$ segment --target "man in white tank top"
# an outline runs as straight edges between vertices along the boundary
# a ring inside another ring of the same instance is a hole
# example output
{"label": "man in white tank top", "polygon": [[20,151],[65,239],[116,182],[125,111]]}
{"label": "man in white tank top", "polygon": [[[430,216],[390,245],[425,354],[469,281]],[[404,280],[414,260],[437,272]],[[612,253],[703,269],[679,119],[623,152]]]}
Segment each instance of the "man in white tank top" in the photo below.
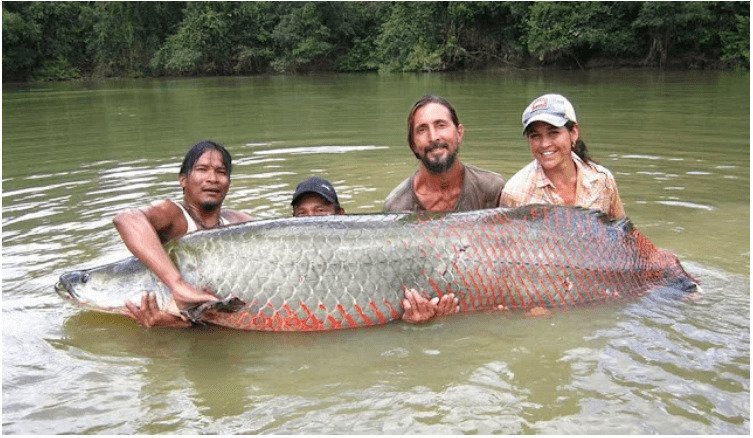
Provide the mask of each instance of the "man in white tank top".
{"label": "man in white tank top", "polygon": [[212,293],[199,290],[186,282],[168,256],[161,244],[197,230],[214,228],[230,224],[252,220],[251,215],[221,207],[229,188],[232,160],[228,151],[220,144],[210,141],[202,141],[193,146],[185,156],[179,172],[179,182],[183,190],[183,201],[177,202],[169,199],[156,202],[146,207],[130,209],[115,216],[113,222],[128,249],[148,267],[172,292],[175,306],[170,306],[170,312],[159,309],[154,293],[146,293],[142,296],[141,305],[126,303],[132,317],[145,327],[158,326],[186,327],[192,324],[178,315],[180,309],[218,299]]}

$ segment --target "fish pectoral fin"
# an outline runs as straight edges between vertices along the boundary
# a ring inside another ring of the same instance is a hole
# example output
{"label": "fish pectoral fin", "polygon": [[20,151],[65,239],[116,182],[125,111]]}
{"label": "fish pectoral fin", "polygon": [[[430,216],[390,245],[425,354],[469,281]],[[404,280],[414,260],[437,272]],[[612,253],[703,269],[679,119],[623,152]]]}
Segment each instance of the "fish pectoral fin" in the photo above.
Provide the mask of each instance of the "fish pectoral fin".
{"label": "fish pectoral fin", "polygon": [[180,311],[181,314],[193,323],[205,325],[201,318],[208,311],[214,311],[226,313],[234,313],[246,306],[245,302],[239,298],[231,295],[221,300],[213,301],[209,301],[193,307],[186,308]]}
{"label": "fish pectoral fin", "polygon": [[246,302],[235,296],[231,295],[221,300],[213,303],[211,307],[206,310],[213,310],[226,313],[232,313],[236,312],[240,310],[246,306]]}

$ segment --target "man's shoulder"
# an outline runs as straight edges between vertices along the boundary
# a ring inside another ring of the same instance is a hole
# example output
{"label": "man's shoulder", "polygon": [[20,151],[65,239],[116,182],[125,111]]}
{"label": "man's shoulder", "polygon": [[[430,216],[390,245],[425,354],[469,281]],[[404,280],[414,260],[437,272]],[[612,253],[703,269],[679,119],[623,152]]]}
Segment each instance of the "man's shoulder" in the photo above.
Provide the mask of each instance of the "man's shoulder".
{"label": "man's shoulder", "polygon": [[502,175],[496,172],[473,165],[463,163],[463,166],[467,169],[465,170],[472,174],[486,177],[491,178],[496,178],[503,179]]}
{"label": "man's shoulder", "polygon": [[502,175],[496,172],[478,167],[473,165],[464,164],[466,171],[466,178],[474,179],[480,182],[485,185],[504,185],[505,181]]}
{"label": "man's shoulder", "polygon": [[222,208],[222,216],[231,224],[244,222],[254,220],[253,216],[249,214],[244,212],[226,208]]}
{"label": "man's shoulder", "polygon": [[413,203],[414,205],[411,180],[412,182],[412,176],[407,178],[391,191],[385,200],[383,210],[386,212],[400,212],[413,210]]}
{"label": "man's shoulder", "polygon": [[464,164],[466,171],[466,180],[470,182],[475,186],[482,188],[488,188],[490,192],[495,193],[501,191],[505,184],[505,180],[501,174],[485,169],[476,166]]}
{"label": "man's shoulder", "polygon": [[154,201],[145,206],[138,208],[148,215],[152,214],[162,216],[171,220],[177,217],[182,217],[182,206],[177,202],[170,199],[163,199]]}

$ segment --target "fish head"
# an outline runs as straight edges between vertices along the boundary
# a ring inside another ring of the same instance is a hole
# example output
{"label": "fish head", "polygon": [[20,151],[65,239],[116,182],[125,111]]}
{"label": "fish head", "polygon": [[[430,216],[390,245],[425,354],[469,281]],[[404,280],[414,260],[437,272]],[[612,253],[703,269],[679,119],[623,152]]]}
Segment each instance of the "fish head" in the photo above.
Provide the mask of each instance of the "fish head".
{"label": "fish head", "polygon": [[125,302],[130,301],[138,305],[141,301],[141,296],[146,292],[155,292],[160,308],[169,296],[169,290],[160,282],[135,258],[130,258],[125,260],[91,269],[70,271],[62,274],[54,288],[58,295],[84,308],[111,313],[122,313],[126,311]]}

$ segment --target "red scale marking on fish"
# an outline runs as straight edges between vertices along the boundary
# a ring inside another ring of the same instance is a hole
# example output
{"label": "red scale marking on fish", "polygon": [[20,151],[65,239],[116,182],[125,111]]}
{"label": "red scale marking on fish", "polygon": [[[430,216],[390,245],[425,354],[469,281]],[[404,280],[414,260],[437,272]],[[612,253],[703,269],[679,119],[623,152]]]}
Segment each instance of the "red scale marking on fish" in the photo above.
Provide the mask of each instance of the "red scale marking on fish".
{"label": "red scale marking on fish", "polygon": [[401,318],[401,314],[395,307],[392,302],[387,299],[384,299],[384,304],[386,305],[390,312],[392,319],[399,319]]}
{"label": "red scale marking on fish", "polygon": [[[571,284],[576,286],[572,288],[578,299],[578,303],[587,303],[593,301],[593,296],[591,292],[593,289],[590,279],[590,274],[588,270],[579,266],[587,258],[579,250],[581,246],[582,237],[568,248],[568,260],[572,262],[572,270],[566,272],[565,284]],[[564,222],[557,225],[566,229],[575,224],[576,235],[581,236],[586,232],[581,227],[580,221],[573,221],[570,211],[563,211]],[[583,293],[589,293],[585,297]]]}
{"label": "red scale marking on fish", "polygon": [[357,327],[357,323],[355,319],[351,316],[342,304],[337,304],[337,309],[342,315],[343,316],[350,327]]}
{"label": "red scale marking on fish", "polygon": [[494,288],[492,284],[493,277],[488,264],[488,256],[481,245],[478,245],[476,252],[477,254],[477,258],[480,259],[475,269],[475,274],[481,287],[482,295],[482,308],[491,308],[494,302]]}
{"label": "red scale marking on fish", "polygon": [[[568,285],[568,284],[577,286],[572,288],[574,293],[577,294],[579,303],[588,302],[589,299],[584,297],[581,293],[589,290],[589,286],[585,283],[586,279],[585,271],[581,268],[577,267],[583,258],[582,254],[578,254],[578,248],[580,244],[577,237],[574,244],[566,243],[567,247],[563,249],[566,255],[562,257],[566,264],[565,268],[563,284]],[[570,216],[568,213],[565,218],[558,217],[559,220],[556,226],[565,229],[571,226],[570,221]],[[578,229],[576,223],[576,236],[582,235],[582,230]]]}
{"label": "red scale marking on fish", "polygon": [[[478,309],[483,308],[484,297],[482,295],[481,288],[476,280],[476,274],[472,263],[465,262],[465,276],[472,287],[472,289],[468,291],[473,298],[473,308]],[[473,255],[468,251],[472,251],[473,245],[463,246],[463,247],[463,251],[458,253],[459,257],[462,257],[467,260],[473,260]],[[462,242],[462,234],[458,231],[466,231],[460,227],[454,227],[454,232],[458,239],[458,240]]]}
{"label": "red scale marking on fish", "polygon": [[609,291],[612,298],[619,298],[620,296],[619,291],[625,287],[625,282],[619,271],[619,268],[615,252],[609,252],[609,262],[605,265],[610,268],[606,268],[606,276],[609,281]]}
{"label": "red scale marking on fish", "polygon": [[[526,254],[530,255],[528,251],[524,246],[522,250],[518,245],[517,239],[514,239],[514,248],[518,255],[519,265],[518,274],[522,288],[526,293],[530,301],[528,306],[524,306],[524,308],[528,307],[528,308],[543,304],[543,299],[535,288],[535,286],[531,292],[529,285],[533,286],[534,282],[530,272],[531,267],[522,262]],[[520,229],[520,233],[516,235],[525,236],[525,228],[521,221],[516,221],[515,226]],[[526,257],[529,259],[532,257]]]}
{"label": "red scale marking on fish", "polygon": [[485,279],[488,276],[481,272],[482,266],[478,265],[475,270],[475,274],[477,278],[483,292],[481,302],[484,309],[493,307],[494,302],[493,289],[490,289],[490,287]]}
{"label": "red scale marking on fish", "polygon": [[[470,286],[463,273],[459,268],[456,258],[452,262],[454,271],[463,283],[465,290],[469,300],[464,301],[465,311],[471,310],[476,308],[475,302],[475,298]],[[453,243],[452,249],[453,254],[458,254],[457,248]]]}
{"label": "red scale marking on fish", "polygon": [[[633,230],[633,235],[635,239],[638,253],[646,266],[641,270],[644,274],[644,281],[649,284],[660,278],[660,274],[653,269],[650,256],[655,255],[658,250],[646,237],[636,230]],[[660,259],[665,259],[662,255],[658,255],[659,260],[657,262],[661,267],[667,262]]]}
{"label": "red scale marking on fish", "polygon": [[[610,268],[608,272],[607,276],[610,281],[610,291],[612,295],[612,298],[620,298],[620,291],[624,290],[628,284],[628,282],[622,273],[622,266],[624,258],[624,248],[620,243],[618,246],[618,250],[609,252],[609,259],[610,263],[606,265]],[[605,228],[604,233],[605,242],[609,242],[610,238],[608,231],[616,225],[610,224],[609,228]]]}
{"label": "red scale marking on fish", "polygon": [[471,228],[471,235],[474,239],[475,245],[471,245],[470,251],[472,251],[469,255],[471,259],[476,260],[475,267],[473,270],[473,278],[477,280],[479,295],[480,309],[489,308],[493,302],[493,295],[487,282],[492,280],[481,272],[481,268],[485,267],[488,272],[488,264],[489,255],[488,255],[484,244],[485,238],[485,229],[483,227]]}
{"label": "red scale marking on fish", "polygon": [[[500,275],[500,271],[495,263],[498,259],[496,257],[496,237],[495,232],[496,228],[488,224],[484,228],[487,239],[482,239],[480,244],[484,253],[487,270],[490,274],[488,280],[492,288],[491,297],[494,303],[498,303],[504,306],[503,292]],[[491,244],[487,246],[484,242],[488,242]]]}
{"label": "red scale marking on fish", "polygon": [[[535,280],[532,273],[536,268],[535,264],[530,263],[533,258],[528,246],[521,243],[522,247],[515,247],[519,252],[521,260],[528,260],[528,263],[522,264],[520,271],[520,278],[524,289],[530,298],[531,300],[526,307],[527,308],[544,305],[543,297],[540,294],[538,289],[535,285]],[[526,234],[525,224],[519,220],[516,224],[522,229],[520,235],[528,237]],[[536,218],[536,209],[531,210],[531,217]]]}
{"label": "red scale marking on fish", "polygon": [[498,258],[498,260],[508,261],[503,279],[508,288],[510,297],[515,309],[521,309],[525,307],[525,300],[522,293],[518,292],[523,290],[516,277],[520,275],[520,263],[517,257],[513,236],[517,234],[514,221],[508,220],[507,226],[502,229],[504,233],[499,240],[505,242],[505,246],[500,248],[503,252]]}
{"label": "red scale marking on fish", "polygon": [[331,315],[327,315],[327,319],[330,323],[331,329],[338,329],[342,328],[342,321],[335,318]]}
{"label": "red scale marking on fish", "polygon": [[440,299],[442,297],[444,293],[437,283],[433,278],[427,278],[428,284],[430,285]]}
{"label": "red scale marking on fish", "polygon": [[470,292],[474,298],[473,301],[473,309],[477,310],[483,307],[483,298],[481,292],[481,288],[476,279],[475,272],[471,269],[466,269],[465,272],[466,276],[470,281],[471,286],[472,284],[472,289]]}
{"label": "red scale marking on fish", "polygon": [[380,324],[384,324],[388,322],[389,322],[389,320],[381,311],[376,303],[372,300],[369,300],[369,305],[373,311],[379,321]]}
{"label": "red scale marking on fish", "polygon": [[342,322],[332,316],[329,312],[328,308],[323,303],[319,303],[318,308],[326,315],[325,319],[330,323],[330,329],[340,329],[342,326]]}
{"label": "red scale marking on fish", "polygon": [[[538,268],[532,270],[532,276],[539,280],[538,281],[534,280],[539,287],[536,287],[539,297],[542,297],[542,294],[546,296],[548,300],[549,305],[545,307],[555,307],[557,303],[548,286],[553,284],[546,281],[542,272],[546,273],[549,270],[545,269]],[[537,266],[543,264],[544,260],[543,255],[545,255],[545,252],[540,252],[537,258],[540,262],[534,264]],[[542,302],[541,304],[546,304]]]}
{"label": "red scale marking on fish", "polygon": [[[594,286],[597,294],[604,301],[608,300],[611,297],[603,287],[609,284],[604,268],[598,268],[593,269],[594,275],[599,283]],[[586,248],[590,256],[594,260],[600,260],[607,256],[600,251],[602,247],[601,242],[603,242],[606,237],[603,232],[604,227],[600,227],[597,234],[594,239],[596,243],[595,245],[588,245]],[[593,235],[593,229],[589,230],[590,235]]]}
{"label": "red scale marking on fish", "polygon": [[[494,292],[495,288],[493,284],[494,276],[494,270],[490,252],[485,244],[488,238],[488,226],[482,226],[472,232],[476,240],[475,253],[476,259],[480,261],[476,268],[475,273],[478,278],[484,292],[483,297],[484,307],[489,309],[494,303]],[[487,274],[481,272],[482,267]]]}
{"label": "red scale marking on fish", "polygon": [[[500,243],[503,239],[503,236],[496,236],[495,245],[492,245],[492,257],[493,261],[496,261],[495,265],[495,274],[498,281],[500,304],[504,305],[511,308],[518,308],[519,306],[516,300],[516,296],[513,292],[513,289],[507,281],[507,276],[502,268],[502,261],[505,259],[500,252]],[[509,301],[505,300],[505,296],[509,296]]]}
{"label": "red scale marking on fish", "polygon": [[301,309],[307,314],[308,318],[311,322],[311,327],[316,330],[324,330],[324,324],[322,320],[318,319],[314,313],[304,301],[301,301],[300,304]]}
{"label": "red scale marking on fish", "polygon": [[362,307],[357,304],[353,304],[356,311],[364,323],[365,325],[370,326],[374,325],[374,323],[372,319],[368,317],[369,316],[363,311]]}
{"label": "red scale marking on fish", "polygon": [[517,233],[517,228],[514,221],[510,220],[507,225],[502,230],[504,234],[500,237],[500,241],[504,242],[504,246],[499,247],[502,252],[498,260],[506,261],[505,272],[503,279],[508,286],[510,297],[514,302],[515,308],[523,308],[525,305],[524,292],[518,278],[521,266],[517,249],[515,246],[514,237]]}
{"label": "red scale marking on fish", "polygon": [[[464,285],[470,300],[470,309],[475,310],[479,308],[479,301],[480,297],[479,288],[473,277],[473,272],[468,269],[462,269],[458,263],[458,261],[461,257],[468,258],[468,256],[463,252],[468,251],[468,247],[464,246],[462,252],[455,243],[452,245],[453,253],[457,256],[453,258],[453,266]],[[455,226],[449,228],[450,230],[460,242],[462,239],[462,235],[458,231],[459,227]],[[466,263],[465,266],[469,266]]]}
{"label": "red scale marking on fish", "polygon": [[499,302],[499,304],[508,306],[509,288],[504,280],[505,274],[503,268],[503,260],[500,256],[501,235],[499,231],[501,228],[495,224],[491,226],[491,236],[490,241],[493,243],[489,246],[490,250],[490,262],[494,276],[495,286]]}
{"label": "red scale marking on fish", "polygon": [[544,252],[539,252],[537,255],[537,262],[533,265],[537,267],[531,270],[532,271],[532,275],[535,279],[536,289],[540,297],[546,301],[541,303],[547,307],[556,307],[558,303],[555,296],[552,292],[552,282],[546,280],[545,275],[548,275],[548,270],[542,266],[544,263]]}
{"label": "red scale marking on fish", "polygon": [[[441,264],[445,264],[445,260],[446,256],[440,252],[436,250],[436,248],[433,244],[431,248],[435,248],[434,255],[437,261]],[[427,277],[427,280],[432,287],[436,290],[440,298],[444,295],[439,295],[442,291],[437,282],[431,277]],[[435,270],[435,274],[439,277],[444,277],[447,271],[451,267],[444,265],[445,272],[439,272]],[[450,283],[448,280],[447,284],[449,285]]]}
{"label": "red scale marking on fish", "polygon": [[[542,269],[551,288],[556,292],[560,299],[559,306],[564,308],[568,306],[568,303],[565,297],[562,293],[561,287],[561,282],[558,281],[552,278],[550,273],[551,267]],[[555,248],[552,244],[550,239],[542,239],[546,246],[546,251],[544,251],[543,258],[546,262],[546,266],[552,266],[555,264],[552,262],[551,255],[555,253]]]}
{"label": "red scale marking on fish", "polygon": [[[598,288],[598,292],[600,292],[603,300],[608,300],[612,297],[611,293],[607,290],[611,284],[613,284],[609,276],[609,273],[605,267],[595,269],[596,275],[600,282]],[[605,230],[606,230],[605,226],[597,229],[596,242],[599,242],[595,245],[592,245],[591,254],[601,260],[609,257],[609,254],[604,253],[601,243],[606,241],[607,237]],[[594,230],[590,230],[592,235],[594,234]]]}
{"label": "red scale marking on fish", "polygon": [[[475,241],[476,245],[471,244],[464,248],[463,255],[470,263],[466,263],[466,274],[474,288],[473,290],[476,295],[476,305],[475,309],[483,309],[488,295],[484,292],[485,286],[478,272],[478,265],[471,262],[478,259],[478,252],[480,239],[478,239],[478,235],[471,234],[472,237],[475,237]],[[460,233],[456,233],[460,239]]]}
{"label": "red scale marking on fish", "polygon": [[[597,294],[597,288],[594,281],[595,275],[592,271],[586,268],[578,267],[580,268],[574,269],[574,275],[579,284],[582,291],[589,294],[588,302],[592,302]],[[568,225],[575,225],[576,232],[578,236],[587,236],[589,232],[588,228],[584,230],[581,221],[572,221],[570,213],[568,216]],[[591,259],[592,254],[585,253],[576,253],[574,258],[582,262]],[[581,237],[571,249],[575,252],[582,249],[584,245],[582,243],[584,237]]]}
{"label": "red scale marking on fish", "polygon": [[[555,278],[550,278],[553,282],[553,286],[561,296],[564,306],[571,305],[575,305],[583,300],[579,295],[576,297],[577,290],[574,291],[573,284],[567,275],[567,271],[560,269],[557,273]],[[567,250],[567,244],[563,245],[559,240],[558,244],[554,244],[552,239],[547,239],[549,253],[557,260],[568,261],[565,251]],[[552,235],[556,236],[555,230],[563,229],[561,214],[555,214],[550,216]]]}

